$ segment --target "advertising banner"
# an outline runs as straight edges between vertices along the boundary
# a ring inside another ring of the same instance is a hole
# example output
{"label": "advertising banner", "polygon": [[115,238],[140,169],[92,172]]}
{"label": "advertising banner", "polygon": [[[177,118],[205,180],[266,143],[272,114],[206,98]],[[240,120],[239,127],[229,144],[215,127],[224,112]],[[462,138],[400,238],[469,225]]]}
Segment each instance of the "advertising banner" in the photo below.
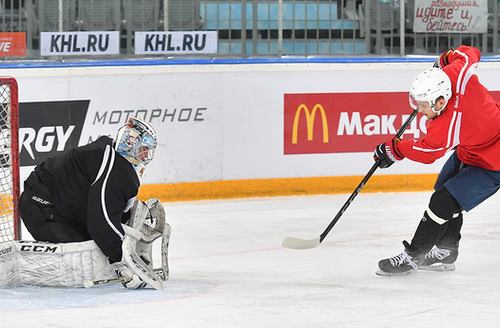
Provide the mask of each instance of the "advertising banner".
{"label": "advertising banner", "polygon": [[443,0],[439,1],[431,0],[415,0],[414,16],[414,24],[413,28],[414,32],[458,33],[487,33],[487,17],[488,9],[487,0],[456,1],[452,0]]}
{"label": "advertising banner", "polygon": [[[411,108],[408,104],[408,92],[386,92],[382,93],[336,93],[314,94],[284,94],[284,154],[342,153],[363,152],[372,152],[375,146],[388,140],[396,133],[406,120],[411,112]],[[425,136],[427,119],[419,114],[405,132],[408,137],[418,139]],[[500,100],[500,92],[490,92],[496,99]]]}
{"label": "advertising banner", "polygon": [[101,31],[89,32],[40,32],[41,38],[40,52],[41,56],[72,55],[96,55],[119,54],[119,31]]}
{"label": "advertising banner", "polygon": [[20,103],[19,116],[20,121],[19,136],[20,160],[21,166],[26,166],[37,165],[49,158],[78,146],[88,109],[90,100],[67,100],[65,101],[30,102],[28,103]]}
{"label": "advertising banner", "polygon": [[199,53],[217,53],[217,31],[190,31],[186,32],[135,32],[135,54],[176,54]]}
{"label": "advertising banner", "polygon": [[[408,92],[393,92],[391,93],[338,93],[316,94],[286,94],[284,100],[284,154],[333,153],[365,152],[372,151],[376,145],[385,141],[399,129],[411,112],[411,108],[408,104]],[[425,131],[425,117],[417,116],[405,133],[412,133],[414,138],[419,138]]]}
{"label": "advertising banner", "polygon": [[14,33],[0,33],[0,57],[26,57],[26,32],[16,32]]}

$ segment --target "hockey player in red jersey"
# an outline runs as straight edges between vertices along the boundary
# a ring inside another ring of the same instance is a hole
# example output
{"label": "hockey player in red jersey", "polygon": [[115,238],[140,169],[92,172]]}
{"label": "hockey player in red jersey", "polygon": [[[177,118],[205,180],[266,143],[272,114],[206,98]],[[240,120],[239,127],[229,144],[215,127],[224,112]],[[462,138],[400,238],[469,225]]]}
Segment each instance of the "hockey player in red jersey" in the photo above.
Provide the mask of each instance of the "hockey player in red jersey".
{"label": "hockey player in red jersey", "polygon": [[410,103],[429,119],[426,136],[419,140],[410,139],[406,140],[392,139],[376,147],[374,157],[378,162],[380,168],[387,168],[397,161],[407,158],[414,161],[428,164],[443,156],[449,151],[453,152],[443,167],[434,186],[434,192],[410,243],[403,241],[404,249],[402,253],[379,262],[379,275],[396,275],[414,272],[418,269],[431,270],[454,270],[457,257],[463,219],[462,212],[471,210],[498,191],[500,187],[500,105],[492,98],[475,73],[481,54],[478,49],[468,46],[460,46],[455,50],[451,49],[440,56],[432,68],[421,73],[413,81],[410,92]]}

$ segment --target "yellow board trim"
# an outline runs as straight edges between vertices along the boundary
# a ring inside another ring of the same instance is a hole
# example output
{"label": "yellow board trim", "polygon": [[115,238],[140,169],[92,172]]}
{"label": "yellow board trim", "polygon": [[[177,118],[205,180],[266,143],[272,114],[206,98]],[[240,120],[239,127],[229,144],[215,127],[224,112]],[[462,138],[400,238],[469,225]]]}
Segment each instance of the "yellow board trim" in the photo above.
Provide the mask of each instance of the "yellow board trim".
{"label": "yellow board trim", "polygon": [[[333,177],[288,178],[272,179],[232,180],[166,184],[151,184],[141,186],[138,198],[144,201],[150,198],[157,198],[164,202],[199,200],[208,199],[220,199],[254,197],[329,194],[352,193],[364,176],[338,176]],[[414,174],[410,175],[382,175],[372,176],[364,187],[362,192],[392,192],[415,191],[431,191],[436,180],[438,174]]]}

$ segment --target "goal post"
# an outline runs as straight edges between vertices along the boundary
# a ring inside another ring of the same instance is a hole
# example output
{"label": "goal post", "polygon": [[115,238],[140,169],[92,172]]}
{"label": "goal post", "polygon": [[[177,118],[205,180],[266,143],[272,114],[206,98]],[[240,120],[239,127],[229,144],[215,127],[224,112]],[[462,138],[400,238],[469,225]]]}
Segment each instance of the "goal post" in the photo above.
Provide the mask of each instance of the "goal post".
{"label": "goal post", "polygon": [[0,77],[0,242],[4,242],[12,240],[19,240],[21,237],[21,226],[18,208],[18,204],[20,192],[19,157],[19,143],[18,136],[19,124],[18,85],[16,80],[11,77]]}

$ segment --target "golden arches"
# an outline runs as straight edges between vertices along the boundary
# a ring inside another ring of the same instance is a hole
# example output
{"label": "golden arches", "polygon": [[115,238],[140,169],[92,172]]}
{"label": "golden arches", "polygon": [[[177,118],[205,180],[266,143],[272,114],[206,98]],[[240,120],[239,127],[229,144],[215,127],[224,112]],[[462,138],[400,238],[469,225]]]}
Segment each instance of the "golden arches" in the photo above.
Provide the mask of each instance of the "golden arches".
{"label": "golden arches", "polygon": [[310,112],[308,108],[305,104],[302,104],[297,108],[293,124],[292,135],[292,144],[297,144],[298,126],[301,112],[304,111],[306,116],[307,136],[308,141],[313,141],[314,119],[317,111],[319,110],[321,114],[322,119],[323,133],[323,143],[328,143],[329,141],[328,123],[325,111],[321,104],[316,104]]}

